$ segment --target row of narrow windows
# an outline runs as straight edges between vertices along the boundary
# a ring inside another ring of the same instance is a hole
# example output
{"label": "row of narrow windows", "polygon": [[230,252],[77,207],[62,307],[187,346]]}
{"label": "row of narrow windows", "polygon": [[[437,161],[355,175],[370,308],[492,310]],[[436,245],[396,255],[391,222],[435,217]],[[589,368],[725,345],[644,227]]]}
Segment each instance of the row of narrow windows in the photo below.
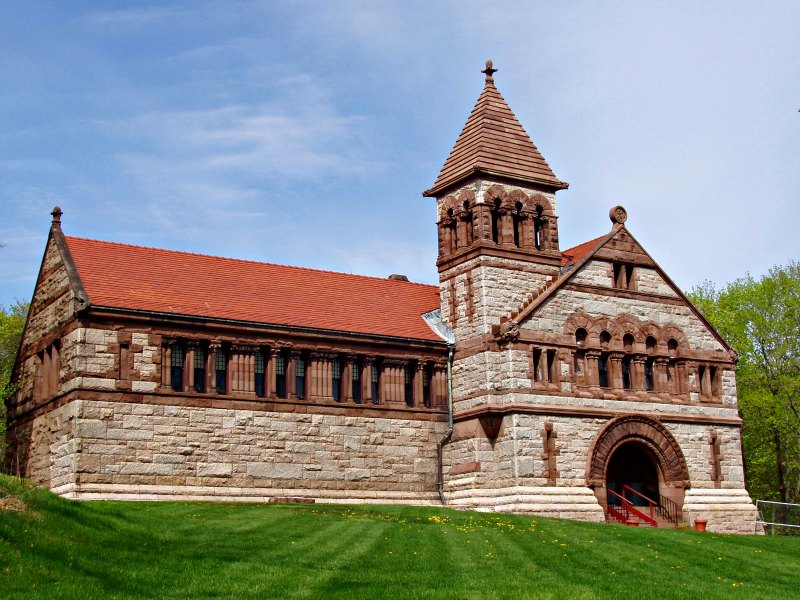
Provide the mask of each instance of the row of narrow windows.
{"label": "row of narrow windows", "polygon": [[445,393],[443,371],[430,362],[408,361],[261,348],[244,350],[228,345],[205,345],[175,341],[165,346],[163,384],[178,392],[190,390],[200,393],[226,394],[240,392],[253,393],[258,397],[275,397],[283,399],[332,399],[338,402],[349,401],[356,403],[402,402],[409,406],[420,405],[430,407],[441,403]]}
{"label": "row of narrow windows", "polygon": [[[611,335],[603,330],[600,335],[600,349],[586,348],[587,331],[581,328],[576,331],[576,350],[573,356],[572,379],[575,384],[602,388],[680,394],[696,391],[704,400],[719,400],[722,394],[721,383],[722,370],[714,365],[696,364],[694,387],[690,386],[690,367],[687,361],[678,358],[678,342],[672,338],[668,342],[668,356],[656,355],[656,339],[648,335],[645,345],[647,354],[633,353],[634,340],[632,335],[625,334],[621,351],[609,350]],[[532,378],[534,387],[560,383],[561,366],[556,349],[534,348],[532,352]]]}

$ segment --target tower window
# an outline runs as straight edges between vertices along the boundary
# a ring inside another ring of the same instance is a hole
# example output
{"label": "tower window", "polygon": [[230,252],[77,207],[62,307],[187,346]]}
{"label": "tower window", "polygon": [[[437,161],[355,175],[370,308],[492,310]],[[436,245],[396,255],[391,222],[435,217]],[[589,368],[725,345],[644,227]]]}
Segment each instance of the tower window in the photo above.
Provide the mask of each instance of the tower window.
{"label": "tower window", "polygon": [[543,217],[543,210],[542,206],[537,206],[535,212],[533,219],[534,237],[534,245],[537,250],[541,250],[544,246],[545,238],[544,231],[545,220]]}
{"label": "tower window", "polygon": [[520,234],[520,230],[522,219],[523,218],[521,213],[522,209],[522,203],[518,201],[515,205],[515,210],[513,216],[513,231],[514,245],[519,248],[521,244]]}
{"label": "tower window", "polygon": [[500,226],[499,222],[500,218],[500,212],[499,212],[501,203],[500,199],[495,199],[494,203],[494,207],[491,213],[491,231],[492,239],[494,243],[499,243],[499,232]]}

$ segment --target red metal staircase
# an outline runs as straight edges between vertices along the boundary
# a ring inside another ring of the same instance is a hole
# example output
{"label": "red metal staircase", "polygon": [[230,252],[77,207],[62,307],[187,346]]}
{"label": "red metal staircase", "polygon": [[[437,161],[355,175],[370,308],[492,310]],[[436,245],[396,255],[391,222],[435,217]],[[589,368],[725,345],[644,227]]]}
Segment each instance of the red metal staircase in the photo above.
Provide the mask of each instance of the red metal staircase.
{"label": "red metal staircase", "polygon": [[[622,485],[622,495],[611,489],[607,489],[606,515],[608,520],[613,520],[628,525],[637,526],[641,524],[653,527],[677,527],[680,520],[680,510],[677,504],[660,494],[658,502],[648,497],[627,485]],[[644,504],[637,507],[631,497],[643,500]]]}

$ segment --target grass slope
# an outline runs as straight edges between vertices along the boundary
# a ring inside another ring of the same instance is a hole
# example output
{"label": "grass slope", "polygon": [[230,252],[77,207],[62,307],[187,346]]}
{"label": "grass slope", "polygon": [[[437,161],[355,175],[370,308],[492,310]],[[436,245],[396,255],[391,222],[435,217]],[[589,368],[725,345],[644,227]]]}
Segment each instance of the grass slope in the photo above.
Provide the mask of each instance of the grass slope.
{"label": "grass slope", "polygon": [[800,598],[800,540],[630,528],[519,516],[475,513],[432,508],[324,505],[253,505],[210,503],[172,503],[70,502],[11,478],[0,476],[0,527],[0,595],[4,598],[410,598],[626,598]]}

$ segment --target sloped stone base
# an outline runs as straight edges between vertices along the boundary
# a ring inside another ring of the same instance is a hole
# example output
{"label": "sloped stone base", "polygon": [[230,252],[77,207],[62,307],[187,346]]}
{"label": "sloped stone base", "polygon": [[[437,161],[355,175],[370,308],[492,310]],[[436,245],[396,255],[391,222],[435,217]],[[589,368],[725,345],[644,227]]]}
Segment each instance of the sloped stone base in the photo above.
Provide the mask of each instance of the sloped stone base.
{"label": "sloped stone base", "polygon": [[586,487],[536,487],[515,486],[495,489],[470,488],[464,487],[460,489],[449,491],[446,496],[448,507],[490,512],[526,514],[594,522],[604,522],[605,518],[603,510],[590,489]]}
{"label": "sloped stone base", "polygon": [[721,533],[735,533],[744,534],[763,533],[760,527],[756,525],[757,511],[750,497],[745,489],[702,489],[694,488],[686,491],[683,508],[683,516],[686,524],[692,526],[696,519],[707,520],[707,531]]}
{"label": "sloped stone base", "polygon": [[228,486],[170,486],[114,484],[71,484],[51,490],[64,497],[79,500],[167,501],[203,501],[264,503],[289,498],[302,498],[324,503],[375,504],[396,504],[426,506],[440,506],[438,495],[434,493],[421,493],[396,491],[332,489],[282,488],[244,488]]}

